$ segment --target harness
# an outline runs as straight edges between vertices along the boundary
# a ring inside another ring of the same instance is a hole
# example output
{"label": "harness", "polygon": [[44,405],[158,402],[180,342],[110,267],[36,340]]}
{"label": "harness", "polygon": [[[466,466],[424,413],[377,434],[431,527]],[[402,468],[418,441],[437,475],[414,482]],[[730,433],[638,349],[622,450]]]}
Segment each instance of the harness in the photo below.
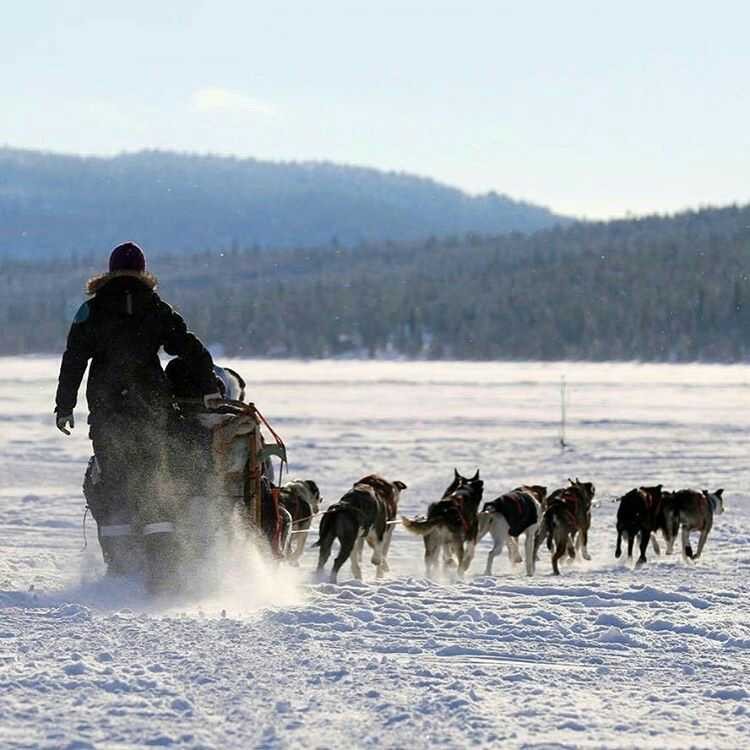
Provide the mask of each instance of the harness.
{"label": "harness", "polygon": [[467,536],[471,533],[472,524],[467,517],[464,509],[465,495],[457,490],[442,501],[449,500],[452,502],[452,507],[456,512],[462,525],[464,532]]}
{"label": "harness", "polygon": [[454,496],[454,500],[456,501],[456,509],[463,526],[465,534],[469,532],[469,523],[465,515],[463,506],[465,497],[461,496]]}
{"label": "harness", "polygon": [[[511,536],[518,536],[533,523],[538,522],[539,518],[536,506],[531,500],[531,497],[526,490],[514,490],[498,499],[501,506],[505,505],[501,512],[509,526],[509,532]],[[514,519],[512,510],[516,510],[516,515]]]}

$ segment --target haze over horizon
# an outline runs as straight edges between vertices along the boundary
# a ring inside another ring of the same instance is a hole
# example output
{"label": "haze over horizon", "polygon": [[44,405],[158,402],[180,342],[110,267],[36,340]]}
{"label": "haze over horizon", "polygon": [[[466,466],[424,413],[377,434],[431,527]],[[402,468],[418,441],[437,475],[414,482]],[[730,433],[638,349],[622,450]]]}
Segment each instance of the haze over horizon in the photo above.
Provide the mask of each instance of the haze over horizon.
{"label": "haze over horizon", "polygon": [[127,6],[81,0],[60,7],[49,0],[38,0],[7,13],[0,35],[3,63],[0,67],[0,143],[16,148],[102,156],[148,149],[228,155],[274,161],[328,161],[425,176],[475,194],[492,191],[545,206],[559,213],[591,219],[647,214],[750,201],[746,176],[750,171],[750,99],[742,96],[749,67],[744,32],[750,22],[750,5],[730,0],[711,5],[666,1],[655,5],[640,1],[618,8],[581,0],[564,5],[478,1],[468,8],[458,2],[384,2],[375,7],[330,0],[318,3],[281,1],[272,8],[253,3],[188,1],[153,4],[134,0]]}

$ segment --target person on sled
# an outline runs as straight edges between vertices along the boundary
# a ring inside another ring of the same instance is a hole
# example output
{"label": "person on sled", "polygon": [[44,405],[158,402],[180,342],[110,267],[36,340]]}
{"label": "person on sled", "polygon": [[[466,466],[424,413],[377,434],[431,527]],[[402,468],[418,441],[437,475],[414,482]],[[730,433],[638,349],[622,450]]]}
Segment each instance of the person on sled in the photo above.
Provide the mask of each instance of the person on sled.
{"label": "person on sled", "polygon": [[157,587],[169,566],[170,550],[174,550],[174,507],[167,489],[166,449],[167,424],[172,406],[172,395],[158,356],[161,348],[189,363],[207,408],[222,401],[210,354],[197,337],[188,330],[182,317],[156,294],[156,278],[147,272],[144,252],[133,242],[118,245],[111,253],[108,272],[90,279],[86,287],[89,298],[81,305],[71,326],[60,370],[55,409],[57,428],[67,435],[74,426],[74,412],[78,392],[87,364],[91,362],[86,393],[89,411],[88,423],[95,456],[87,474],[87,482],[95,475],[97,490],[87,499],[97,525],[103,556],[110,574],[134,573],[144,562],[148,586]]}

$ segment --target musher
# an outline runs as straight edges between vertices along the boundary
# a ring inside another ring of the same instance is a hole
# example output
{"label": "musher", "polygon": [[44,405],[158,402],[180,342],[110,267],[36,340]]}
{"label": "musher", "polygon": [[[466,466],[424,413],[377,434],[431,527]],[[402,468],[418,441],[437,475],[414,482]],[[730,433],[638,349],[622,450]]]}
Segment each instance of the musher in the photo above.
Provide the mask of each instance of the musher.
{"label": "musher", "polygon": [[207,409],[222,401],[209,352],[195,335],[188,331],[183,318],[156,294],[156,278],[146,271],[145,254],[131,241],[116,247],[110,255],[109,272],[89,279],[86,291],[91,297],[79,308],[71,327],[61,365],[55,406],[57,428],[66,434],[74,427],[73,413],[81,380],[91,359],[87,388],[89,436],[93,443],[98,488],[89,506],[97,523],[102,552],[110,574],[130,574],[141,563],[137,556],[142,549],[146,562],[147,585],[155,589],[168,570],[170,552],[174,547],[174,499],[169,491],[169,473],[166,460],[167,444],[167,424],[173,398],[158,356],[161,346],[170,355],[178,355],[191,366]]}

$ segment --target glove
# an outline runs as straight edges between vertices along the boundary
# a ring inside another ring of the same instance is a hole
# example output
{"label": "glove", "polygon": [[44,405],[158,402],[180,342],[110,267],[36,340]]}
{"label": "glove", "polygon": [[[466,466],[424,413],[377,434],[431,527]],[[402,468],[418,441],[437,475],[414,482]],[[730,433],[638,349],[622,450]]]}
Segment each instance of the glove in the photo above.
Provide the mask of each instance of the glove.
{"label": "glove", "polygon": [[204,405],[207,409],[216,408],[222,404],[223,398],[220,392],[217,392],[204,395],[203,398]]}
{"label": "glove", "polygon": [[[74,418],[72,412],[71,414],[63,415],[58,414],[56,418],[56,425],[58,429],[66,435],[71,435],[70,430],[74,429]],[[71,429],[67,429],[68,426]]]}

